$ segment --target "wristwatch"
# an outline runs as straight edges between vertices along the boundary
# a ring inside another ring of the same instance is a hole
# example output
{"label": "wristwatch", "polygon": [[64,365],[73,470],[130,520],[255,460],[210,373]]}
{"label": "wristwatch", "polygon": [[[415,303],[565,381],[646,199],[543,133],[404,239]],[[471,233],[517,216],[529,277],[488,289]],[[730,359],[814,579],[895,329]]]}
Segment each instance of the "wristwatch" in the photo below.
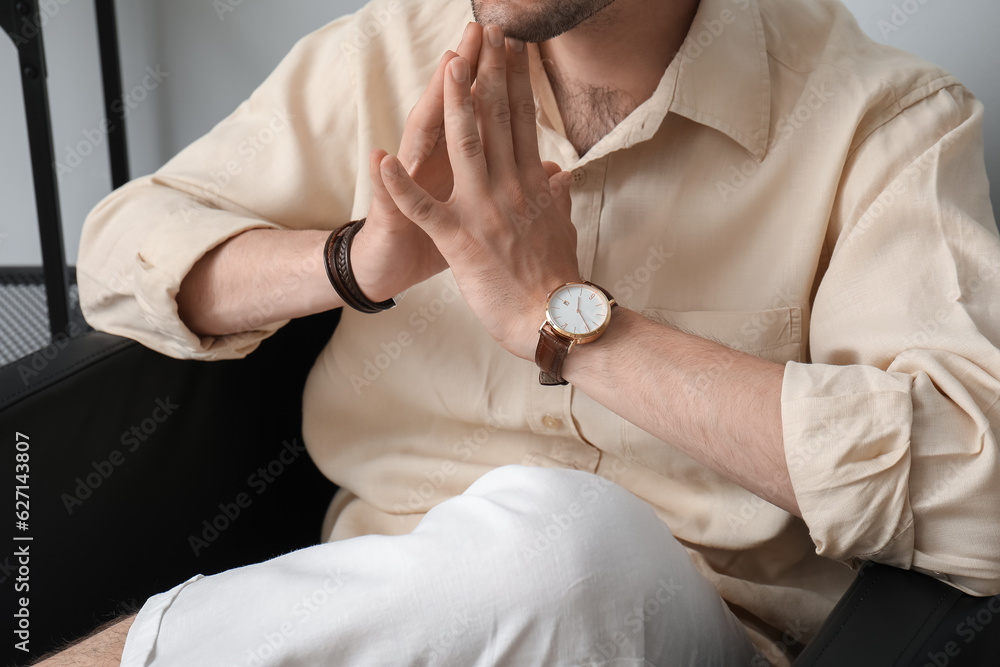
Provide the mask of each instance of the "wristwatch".
{"label": "wristwatch", "polygon": [[541,384],[549,386],[566,385],[567,381],[562,376],[562,367],[566,357],[575,345],[593,342],[605,332],[610,322],[612,309],[616,306],[615,299],[604,289],[590,282],[571,282],[558,287],[548,294],[546,305],[546,319],[539,330],[539,341],[536,349],[535,360],[540,369],[539,380]]}

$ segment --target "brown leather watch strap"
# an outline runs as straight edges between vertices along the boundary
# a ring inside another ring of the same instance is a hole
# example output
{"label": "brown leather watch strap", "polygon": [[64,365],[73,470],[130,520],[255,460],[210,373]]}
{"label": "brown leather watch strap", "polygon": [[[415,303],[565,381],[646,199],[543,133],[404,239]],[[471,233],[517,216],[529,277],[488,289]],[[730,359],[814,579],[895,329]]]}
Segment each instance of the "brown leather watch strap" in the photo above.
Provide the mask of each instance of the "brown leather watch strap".
{"label": "brown leather watch strap", "polygon": [[555,386],[569,384],[562,376],[562,367],[572,342],[556,334],[550,324],[546,322],[539,331],[539,339],[536,349],[535,360],[540,369],[539,378],[540,384],[547,386]]}

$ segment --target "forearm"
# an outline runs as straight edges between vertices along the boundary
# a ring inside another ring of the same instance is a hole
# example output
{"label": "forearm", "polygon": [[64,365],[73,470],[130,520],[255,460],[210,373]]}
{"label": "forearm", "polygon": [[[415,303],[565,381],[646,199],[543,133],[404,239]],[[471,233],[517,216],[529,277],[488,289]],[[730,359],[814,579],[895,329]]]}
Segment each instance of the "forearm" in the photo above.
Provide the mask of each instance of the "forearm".
{"label": "forearm", "polygon": [[564,375],[574,386],[630,422],[679,449],[696,460],[766,500],[794,514],[800,515],[784,457],[780,401],[784,367],[655,322],[622,307],[615,311],[610,328],[598,342],[576,347],[565,361]]}
{"label": "forearm", "polygon": [[262,325],[305,316],[344,305],[330,284],[325,271],[323,248],[329,231],[305,230],[301,231],[257,229],[242,233],[219,245],[200,259],[184,279],[177,297],[180,317],[191,330],[200,335],[220,336],[248,331]]}
{"label": "forearm", "polygon": [[116,667],[120,665],[129,630],[136,617],[134,616],[118,619],[100,628],[88,637],[49,657],[44,658],[35,665],[39,667]]}

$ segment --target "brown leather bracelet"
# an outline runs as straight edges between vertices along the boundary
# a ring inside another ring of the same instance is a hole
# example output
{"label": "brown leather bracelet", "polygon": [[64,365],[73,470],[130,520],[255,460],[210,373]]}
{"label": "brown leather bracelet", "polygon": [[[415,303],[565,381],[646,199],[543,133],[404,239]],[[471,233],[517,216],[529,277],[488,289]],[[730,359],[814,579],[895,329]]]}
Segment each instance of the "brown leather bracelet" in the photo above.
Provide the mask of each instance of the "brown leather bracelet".
{"label": "brown leather bracelet", "polygon": [[377,313],[393,308],[396,304],[392,298],[381,302],[373,302],[364,295],[357,283],[351,266],[350,251],[354,238],[364,225],[366,218],[360,220],[351,222],[332,232],[328,238],[324,249],[325,265],[328,277],[333,287],[345,304],[358,311],[369,314]]}

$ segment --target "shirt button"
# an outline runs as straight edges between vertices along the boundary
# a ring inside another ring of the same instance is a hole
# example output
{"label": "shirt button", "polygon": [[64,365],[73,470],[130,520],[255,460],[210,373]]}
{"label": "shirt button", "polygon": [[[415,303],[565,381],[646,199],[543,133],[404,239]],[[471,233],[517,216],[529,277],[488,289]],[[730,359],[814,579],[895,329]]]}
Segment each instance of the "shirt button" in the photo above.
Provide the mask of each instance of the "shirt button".
{"label": "shirt button", "polygon": [[578,169],[573,172],[572,180],[575,185],[583,185],[587,179],[586,173],[583,169]]}
{"label": "shirt button", "polygon": [[564,421],[551,415],[547,415],[542,418],[542,423],[547,429],[552,430],[557,430],[562,428]]}

